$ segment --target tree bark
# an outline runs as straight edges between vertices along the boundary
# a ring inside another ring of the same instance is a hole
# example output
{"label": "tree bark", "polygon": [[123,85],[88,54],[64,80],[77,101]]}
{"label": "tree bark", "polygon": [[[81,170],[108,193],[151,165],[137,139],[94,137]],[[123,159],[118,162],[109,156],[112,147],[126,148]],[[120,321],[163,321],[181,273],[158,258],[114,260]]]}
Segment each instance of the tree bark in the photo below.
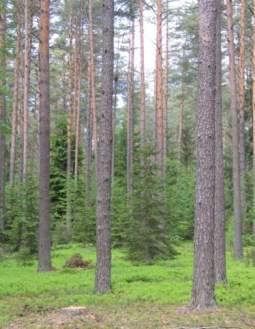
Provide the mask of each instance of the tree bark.
{"label": "tree bark", "polygon": [[11,130],[12,128],[11,137],[10,159],[9,179],[10,183],[10,185],[13,185],[14,181],[15,171],[16,149],[17,126],[18,112],[19,83],[20,71],[20,44],[21,42],[20,27],[18,27],[16,45],[16,56],[15,65],[14,80],[13,95],[12,116],[12,121]]}
{"label": "tree bark", "polygon": [[129,55],[128,78],[128,93],[127,116],[127,187],[128,197],[130,198],[132,194],[133,180],[133,166],[134,132],[134,57],[135,53],[134,49],[135,43],[135,32],[134,17],[132,20],[130,27]]}
{"label": "tree bark", "polygon": [[97,249],[96,280],[95,284],[97,293],[105,293],[111,289],[111,220],[110,216],[111,206],[111,187],[112,153],[112,116],[113,94],[113,79],[114,43],[114,4],[113,0],[102,0],[102,34],[103,38],[102,73],[102,84],[101,89],[102,107],[99,116],[98,144],[97,173],[97,194],[96,221],[97,241],[96,245]]}
{"label": "tree bark", "polygon": [[234,255],[235,259],[240,259],[243,257],[242,236],[242,227],[241,204],[241,196],[240,173],[240,154],[239,152],[240,128],[238,116],[237,97],[236,77],[235,70],[234,44],[233,23],[233,15],[232,0],[227,0],[227,16],[228,38],[229,71],[230,87],[231,104],[232,122],[232,141],[233,163],[233,191],[234,197],[233,201],[234,213]]}
{"label": "tree bark", "polygon": [[143,0],[139,0],[140,21],[140,48],[141,46],[140,53],[140,71],[141,85],[140,106],[140,141],[141,147],[143,150],[145,143],[145,135],[146,123],[145,102],[146,93],[145,86],[145,67],[144,40],[144,5]]}
{"label": "tree bark", "polygon": [[156,70],[155,93],[156,100],[155,121],[155,127],[156,149],[157,154],[156,157],[156,162],[158,166],[159,170],[160,176],[164,177],[165,165],[164,151],[165,149],[164,142],[165,138],[164,125],[164,120],[163,87],[163,69],[162,46],[162,0],[157,0],[157,21],[156,50]]}
{"label": "tree bark", "polygon": [[224,197],[224,167],[223,144],[223,124],[222,101],[222,61],[221,38],[221,26],[222,0],[217,0],[217,8],[218,12],[217,17],[217,35],[216,58],[216,92],[215,115],[215,129],[216,139],[215,162],[215,233],[214,237],[215,259],[215,283],[226,283],[226,263],[225,230],[225,220]]}
{"label": "tree bark", "polygon": [[32,0],[25,0],[25,11],[24,15],[25,23],[25,34],[24,57],[24,81],[23,116],[23,144],[22,167],[22,182],[25,183],[26,181],[27,172],[28,150],[28,144],[29,122],[29,98],[30,80],[31,58],[31,53],[32,31]]}
{"label": "tree bark", "polygon": [[215,90],[216,64],[216,58],[215,54],[216,44],[217,4],[215,0],[201,0],[199,3],[199,91],[197,121],[197,163],[196,186],[195,234],[194,239],[195,248],[193,286],[192,299],[192,306],[197,309],[202,309],[211,307],[215,305],[214,286],[214,226],[215,172]]}
{"label": "tree bark", "polygon": [[[255,210],[255,21],[253,21],[253,45],[252,64],[252,105],[253,123],[253,207]],[[253,233],[255,236],[255,219],[253,219]],[[255,13],[255,0],[253,0],[253,10]]]}
{"label": "tree bark", "polygon": [[240,157],[240,182],[241,204],[241,210],[242,222],[244,222],[246,215],[246,206],[245,183],[245,147],[244,132],[245,102],[245,43],[246,21],[246,0],[241,0],[240,33],[240,53],[239,76],[239,109],[240,131],[240,139],[239,143]]}
{"label": "tree bark", "polygon": [[5,75],[6,71],[5,40],[6,27],[5,8],[5,2],[1,0],[0,7],[0,241],[2,238],[2,233],[4,232],[5,222],[5,180],[5,138],[4,127],[6,111],[5,96]]}
{"label": "tree bark", "polygon": [[40,210],[39,217],[40,215],[39,228],[39,258],[38,271],[48,271],[52,269],[51,264],[51,248],[50,231],[49,208],[49,177],[50,143],[50,116],[49,93],[49,12],[50,0],[41,0],[40,5],[40,44],[39,48],[40,60],[40,80],[39,84],[40,94],[40,150]]}

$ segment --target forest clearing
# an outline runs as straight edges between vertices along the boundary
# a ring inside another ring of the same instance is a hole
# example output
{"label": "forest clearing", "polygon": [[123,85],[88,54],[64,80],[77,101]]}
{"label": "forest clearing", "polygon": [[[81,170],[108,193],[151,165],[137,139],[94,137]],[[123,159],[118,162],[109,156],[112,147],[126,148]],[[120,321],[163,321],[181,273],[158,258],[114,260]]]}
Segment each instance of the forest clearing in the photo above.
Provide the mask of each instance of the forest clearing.
{"label": "forest clearing", "polygon": [[212,329],[255,329],[255,0],[0,0],[0,327],[4,329]]}

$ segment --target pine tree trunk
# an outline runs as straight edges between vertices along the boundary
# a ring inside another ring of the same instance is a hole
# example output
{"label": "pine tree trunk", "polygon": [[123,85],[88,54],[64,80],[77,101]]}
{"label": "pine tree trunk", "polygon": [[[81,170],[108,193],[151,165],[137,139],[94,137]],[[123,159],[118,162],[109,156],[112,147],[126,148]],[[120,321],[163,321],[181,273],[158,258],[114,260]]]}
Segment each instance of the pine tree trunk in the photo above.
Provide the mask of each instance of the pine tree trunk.
{"label": "pine tree trunk", "polygon": [[216,63],[215,49],[216,45],[217,4],[215,0],[201,0],[199,3],[199,91],[198,102],[197,125],[197,166],[195,228],[195,233],[194,240],[195,246],[193,288],[192,299],[192,306],[197,309],[202,309],[211,307],[215,305],[214,286],[214,216],[215,178],[215,91]]}
{"label": "pine tree trunk", "polygon": [[233,15],[232,0],[227,0],[227,14],[228,36],[228,43],[229,65],[230,92],[231,100],[232,126],[232,137],[233,159],[233,189],[234,197],[233,201],[234,213],[234,257],[237,259],[241,259],[243,256],[242,240],[241,199],[240,172],[240,157],[239,148],[240,134],[237,103],[237,92],[236,81],[235,66],[234,45],[233,22]]}
{"label": "pine tree trunk", "polygon": [[145,65],[144,60],[145,62],[144,45],[144,5],[143,0],[139,0],[140,21],[140,48],[141,46],[140,55],[140,67],[141,85],[140,106],[140,141],[141,147],[143,150],[145,143],[145,135],[146,123],[145,102],[146,93],[145,86]]}
{"label": "pine tree trunk", "polygon": [[245,42],[246,20],[246,0],[241,0],[241,7],[240,30],[240,53],[239,76],[239,103],[240,135],[240,176],[241,206],[241,210],[242,222],[244,222],[246,215],[246,208],[245,185],[245,150],[244,131],[244,127],[245,105]]}
{"label": "pine tree trunk", "polygon": [[111,289],[111,222],[110,218],[111,202],[111,187],[112,153],[112,121],[113,89],[113,76],[114,46],[113,42],[114,38],[114,4],[113,0],[102,0],[103,15],[102,20],[103,51],[102,60],[102,83],[101,90],[102,106],[99,117],[98,155],[97,162],[97,207],[96,211],[97,225],[97,241],[96,245],[97,249],[96,280],[95,284],[97,293],[105,293]]}
{"label": "pine tree trunk", "polygon": [[134,19],[132,19],[130,30],[129,56],[128,79],[128,93],[127,116],[127,189],[128,195],[130,198],[132,194],[133,178],[133,159],[134,137],[134,57],[135,51],[134,53],[135,39],[135,30]]}
{"label": "pine tree trunk", "polygon": [[182,150],[183,138],[184,120],[185,99],[184,82],[184,77],[182,77],[182,81],[181,84],[182,84],[181,88],[181,92],[180,109],[179,119],[178,132],[177,146],[178,148],[178,158],[180,162],[182,159]]}
{"label": "pine tree trunk", "polygon": [[16,55],[15,66],[14,79],[13,96],[12,117],[11,138],[10,159],[10,163],[9,176],[10,184],[13,185],[14,181],[15,171],[16,149],[17,126],[18,112],[19,83],[20,69],[20,44],[21,42],[20,27],[18,27],[16,45]]}
{"label": "pine tree trunk", "polygon": [[223,124],[222,101],[222,90],[221,86],[222,82],[222,61],[221,38],[221,26],[222,0],[217,0],[218,9],[217,22],[217,35],[216,58],[216,92],[215,115],[215,128],[216,140],[215,163],[215,233],[214,237],[215,257],[215,283],[226,283],[226,261],[225,256],[226,252],[225,243],[225,220],[224,197],[224,168],[223,145]]}
{"label": "pine tree trunk", "polygon": [[5,121],[5,113],[6,109],[5,98],[5,72],[6,68],[5,55],[5,14],[5,4],[3,0],[0,4],[0,120],[1,124],[0,129],[0,241],[4,230],[5,222],[4,214],[5,210],[4,211],[5,203],[5,137],[3,124]]}
{"label": "pine tree trunk", "polygon": [[50,0],[41,0],[40,29],[40,45],[39,49],[40,57],[40,80],[39,84],[40,94],[40,210],[39,217],[40,215],[39,228],[39,259],[38,270],[42,272],[51,270],[51,249],[50,234],[49,211],[49,174],[50,140],[50,119],[49,96],[49,10]]}
{"label": "pine tree trunk", "polygon": [[[252,104],[253,122],[253,207],[255,210],[255,23],[253,20],[253,45],[252,64]],[[255,219],[253,219],[253,233],[255,236]],[[253,0],[253,10],[255,13],[255,0]]]}
{"label": "pine tree trunk", "polygon": [[31,58],[31,52],[32,30],[32,0],[25,0],[25,34],[24,57],[24,81],[23,116],[23,144],[22,167],[22,183],[26,182],[27,171],[28,153],[28,144],[29,122],[29,98],[30,80]]}
{"label": "pine tree trunk", "polygon": [[158,166],[160,175],[163,177],[165,168],[164,149],[165,148],[164,143],[165,136],[164,127],[164,115],[163,92],[163,69],[162,46],[162,0],[157,0],[157,25],[156,48],[156,70],[155,93],[156,100],[155,123],[155,127],[156,149],[157,154],[156,157],[156,162]]}

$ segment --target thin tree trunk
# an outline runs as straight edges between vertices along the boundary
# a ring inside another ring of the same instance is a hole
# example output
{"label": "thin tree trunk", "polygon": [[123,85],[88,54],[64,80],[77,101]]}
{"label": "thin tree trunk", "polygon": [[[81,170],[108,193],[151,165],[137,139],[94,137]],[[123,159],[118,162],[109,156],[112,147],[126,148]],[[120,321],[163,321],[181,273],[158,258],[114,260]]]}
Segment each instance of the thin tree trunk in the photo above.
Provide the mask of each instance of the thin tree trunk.
{"label": "thin tree trunk", "polygon": [[28,144],[29,122],[29,98],[30,80],[31,58],[31,52],[32,30],[32,0],[25,0],[25,34],[24,57],[24,87],[23,110],[23,150],[22,161],[23,159],[22,168],[22,183],[26,182],[27,171],[28,151]]}
{"label": "thin tree trunk", "polygon": [[199,3],[199,91],[197,121],[197,160],[196,193],[195,231],[194,242],[195,246],[194,265],[193,287],[192,298],[192,306],[197,309],[203,309],[215,306],[214,285],[214,210],[215,204],[214,200],[215,194],[215,169],[214,165],[215,161],[215,94],[216,60],[215,52],[216,46],[217,5],[215,0],[201,0]]}
{"label": "thin tree trunk", "polygon": [[223,124],[222,101],[222,90],[221,86],[222,82],[222,61],[221,38],[221,26],[222,0],[217,0],[218,9],[217,22],[217,35],[216,58],[216,92],[215,115],[215,132],[216,136],[215,165],[215,233],[214,237],[215,259],[215,283],[226,283],[226,269],[225,224],[224,195],[224,168],[223,145]]}
{"label": "thin tree trunk", "polygon": [[240,133],[238,116],[237,99],[237,94],[236,79],[235,68],[234,45],[233,22],[233,15],[232,0],[227,0],[227,14],[228,36],[228,43],[229,65],[230,92],[231,98],[232,127],[232,137],[233,159],[233,190],[234,196],[233,200],[234,214],[234,258],[239,259],[243,258],[242,238],[241,196],[240,175],[240,162],[239,145]]}
{"label": "thin tree trunk", "polygon": [[4,211],[5,205],[5,136],[3,128],[3,124],[5,121],[5,113],[6,109],[5,98],[5,72],[6,68],[5,53],[5,35],[6,31],[5,10],[5,4],[3,0],[0,5],[0,120],[1,124],[0,129],[0,241],[2,238],[2,234],[4,230],[5,222],[5,209]]}
{"label": "thin tree trunk", "polygon": [[39,49],[40,57],[40,81],[39,85],[40,93],[40,210],[39,217],[40,215],[39,228],[39,258],[38,271],[47,271],[51,270],[51,249],[50,234],[49,211],[49,174],[50,140],[50,119],[49,96],[49,10],[50,0],[41,0],[40,29],[40,45]]}
{"label": "thin tree trunk", "polygon": [[10,183],[12,186],[14,182],[15,170],[16,148],[17,127],[18,107],[19,98],[18,100],[19,94],[19,87],[20,65],[20,44],[21,42],[20,27],[18,27],[16,45],[16,58],[15,63],[14,82],[13,95],[12,116],[12,128],[11,139],[10,160],[10,171],[9,175]]}
{"label": "thin tree trunk", "polygon": [[141,46],[140,55],[140,67],[141,85],[140,106],[140,141],[141,147],[143,150],[145,143],[145,135],[146,123],[145,102],[146,95],[145,84],[145,67],[144,40],[144,5],[143,0],[139,0],[140,21],[140,48]]}
{"label": "thin tree trunk", "polygon": [[[177,141],[178,153],[178,158],[180,162],[182,159],[182,150],[183,138],[184,120],[184,115],[185,101],[184,82],[184,77],[182,77],[181,95],[180,106],[179,122],[178,129],[178,137]],[[184,72],[183,73],[184,75]]]}
{"label": "thin tree trunk", "polygon": [[134,53],[135,39],[135,30],[134,19],[132,19],[130,30],[129,56],[128,79],[128,93],[127,116],[127,190],[129,198],[130,198],[132,194],[133,180],[133,165],[134,131],[134,57],[135,51]]}
{"label": "thin tree trunk", "polygon": [[105,293],[111,289],[111,222],[110,218],[111,206],[111,187],[112,153],[112,113],[113,97],[114,45],[114,4],[113,0],[103,0],[102,3],[103,14],[102,19],[103,52],[102,59],[102,90],[101,94],[102,100],[102,106],[99,117],[98,155],[97,162],[97,192],[96,223],[97,241],[96,245],[97,249],[96,280],[95,284],[97,293]]}
{"label": "thin tree trunk", "polygon": [[241,208],[242,222],[244,222],[246,215],[246,208],[245,185],[245,148],[244,133],[245,99],[245,42],[246,20],[246,0],[241,0],[241,7],[240,30],[240,54],[239,77],[239,108],[240,130],[240,140],[239,144],[240,152],[240,177],[241,199]]}
{"label": "thin tree trunk", "polygon": [[163,87],[163,69],[162,46],[162,0],[157,0],[157,25],[156,48],[156,71],[155,94],[156,100],[155,123],[155,127],[156,149],[157,154],[156,157],[156,162],[158,166],[160,174],[163,178],[165,169],[164,148],[164,140],[165,136],[164,127],[164,120]]}

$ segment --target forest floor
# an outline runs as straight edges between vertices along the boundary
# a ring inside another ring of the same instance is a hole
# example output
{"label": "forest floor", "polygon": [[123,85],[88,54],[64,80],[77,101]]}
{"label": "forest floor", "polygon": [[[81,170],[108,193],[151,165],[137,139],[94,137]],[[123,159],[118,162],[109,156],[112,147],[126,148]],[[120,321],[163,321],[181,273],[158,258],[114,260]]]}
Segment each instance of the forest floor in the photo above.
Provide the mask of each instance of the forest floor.
{"label": "forest floor", "polygon": [[[93,293],[94,279],[95,249],[77,245],[57,247],[53,251],[53,263],[56,270],[49,273],[37,273],[35,260],[24,264],[14,256],[4,257],[0,260],[0,328],[9,329],[128,329],[244,329],[255,329],[255,268],[246,261],[236,264],[228,254],[228,285],[217,287],[217,298],[219,307],[209,312],[192,312],[182,307],[189,304],[192,281],[192,244],[183,244],[179,249],[179,254],[174,260],[160,261],[153,265],[140,265],[130,263],[126,258],[125,252],[118,250],[113,251],[113,292],[104,296],[99,296]],[[86,269],[70,269],[64,268],[65,261],[75,253],[80,253],[84,259],[91,261],[93,265]]]}

